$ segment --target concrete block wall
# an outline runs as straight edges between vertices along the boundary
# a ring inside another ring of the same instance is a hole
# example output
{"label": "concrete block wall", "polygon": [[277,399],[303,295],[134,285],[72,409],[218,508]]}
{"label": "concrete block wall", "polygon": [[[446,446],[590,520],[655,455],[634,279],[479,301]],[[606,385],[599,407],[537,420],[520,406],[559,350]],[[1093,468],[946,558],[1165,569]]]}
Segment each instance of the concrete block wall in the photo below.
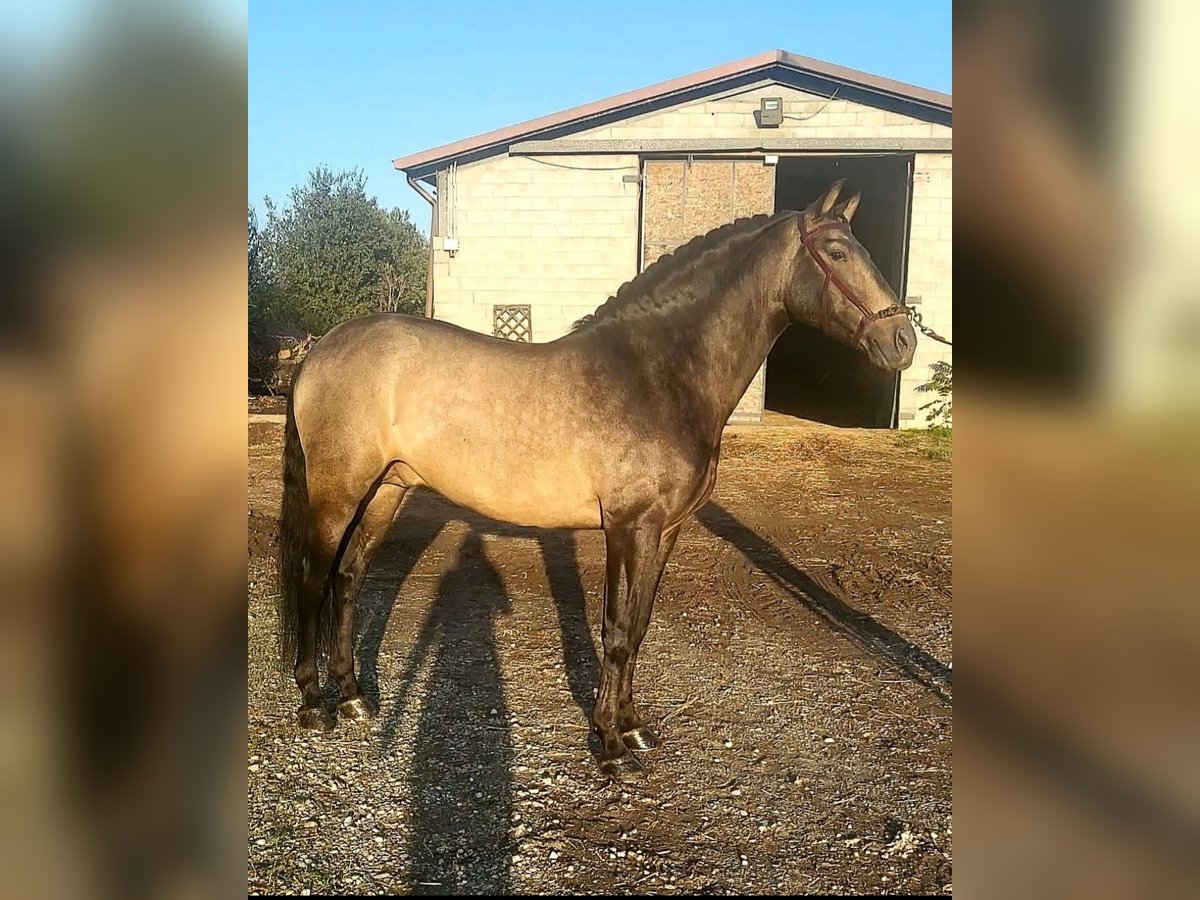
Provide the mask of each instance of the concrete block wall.
{"label": "concrete block wall", "polygon": [[563,335],[579,317],[591,312],[637,272],[639,185],[624,182],[621,176],[640,172],[637,156],[570,157],[551,165],[528,158],[503,156],[457,168],[449,193],[456,195],[455,225],[458,248],[452,257],[444,248],[448,223],[434,239],[434,317],[480,332],[492,333],[494,305],[530,304],[533,340],[540,343]]}
{"label": "concrete block wall", "polygon": [[[924,122],[899,114],[835,98],[831,100],[778,84],[766,83],[720,96],[631,118],[620,122],[571,135],[570,139],[590,140],[653,139],[747,138],[757,142],[766,135],[779,138],[951,138],[951,127]],[[754,116],[763,97],[782,97],[785,118],[781,126],[767,130],[758,128]]]}
{"label": "concrete block wall", "polygon": [[[920,153],[915,158],[907,286],[906,297],[921,299],[914,306],[921,314],[925,324],[948,339],[952,338],[952,154]],[[927,413],[918,408],[932,399],[934,395],[918,393],[914,388],[929,380],[931,363],[938,360],[952,361],[952,349],[918,333],[918,343],[912,366],[900,375],[899,424],[901,428],[928,427]]]}

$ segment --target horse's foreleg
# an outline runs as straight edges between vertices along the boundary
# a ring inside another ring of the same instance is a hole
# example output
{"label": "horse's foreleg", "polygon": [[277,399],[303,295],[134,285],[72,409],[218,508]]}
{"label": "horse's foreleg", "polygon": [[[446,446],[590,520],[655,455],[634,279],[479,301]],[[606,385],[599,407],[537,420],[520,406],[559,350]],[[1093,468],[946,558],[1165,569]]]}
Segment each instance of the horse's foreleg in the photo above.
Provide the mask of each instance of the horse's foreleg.
{"label": "horse's foreleg", "polygon": [[618,700],[617,725],[624,742],[630,749],[641,750],[653,749],[661,745],[661,739],[655,731],[645,724],[634,703],[633,694],[634,676],[638,653],[650,621],[659,584],[668,559],[675,545],[682,522],[662,531],[652,571],[647,573],[647,586],[645,590],[638,592],[632,611],[632,624],[630,634],[630,656],[622,675]]}
{"label": "horse's foreleg", "polygon": [[353,646],[354,616],[356,601],[372,558],[398,514],[407,491],[407,487],[384,481],[376,490],[348,541],[334,578],[333,591],[335,630],[331,644],[328,665],[329,674],[339,687],[341,698],[338,711],[342,718],[359,721],[371,718],[376,712],[361,692],[354,671]]}
{"label": "horse's foreleg", "polygon": [[656,567],[661,542],[664,516],[660,510],[653,509],[623,522],[618,516],[605,522],[607,562],[605,600],[602,632],[604,652],[597,702],[593,714],[594,728],[601,743],[600,762],[603,772],[616,778],[639,772],[641,764],[628,749],[622,735],[618,715],[627,670],[645,631],[645,625],[637,627],[643,619],[647,621],[661,570]]}

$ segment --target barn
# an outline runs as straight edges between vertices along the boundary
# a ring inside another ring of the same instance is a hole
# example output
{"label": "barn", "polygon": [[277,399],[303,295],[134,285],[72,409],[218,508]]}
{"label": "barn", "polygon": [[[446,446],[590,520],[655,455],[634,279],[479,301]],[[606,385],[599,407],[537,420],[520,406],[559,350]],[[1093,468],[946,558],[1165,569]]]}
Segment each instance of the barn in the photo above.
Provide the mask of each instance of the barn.
{"label": "barn", "polygon": [[[697,235],[741,217],[805,206],[837,177],[863,193],[853,228],[895,290],[937,332],[951,337],[951,156],[951,96],[782,51],[769,52],[393,160],[432,207],[431,259],[426,314],[464,327],[514,340],[548,341],[560,336],[646,266]],[[790,328],[778,342],[730,421],[756,423],[777,413],[846,426],[911,427],[925,425],[917,386],[927,381],[932,362],[950,358],[950,346],[922,338],[912,367],[898,376],[873,368],[862,355],[810,328]]]}

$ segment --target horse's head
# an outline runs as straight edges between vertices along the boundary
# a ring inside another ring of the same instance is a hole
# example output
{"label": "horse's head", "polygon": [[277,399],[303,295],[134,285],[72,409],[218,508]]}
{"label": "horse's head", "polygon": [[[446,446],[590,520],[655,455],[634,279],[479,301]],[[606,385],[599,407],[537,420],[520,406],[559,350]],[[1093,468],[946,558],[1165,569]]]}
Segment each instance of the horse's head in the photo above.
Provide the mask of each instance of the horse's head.
{"label": "horse's head", "polygon": [[861,198],[860,192],[837,204],[844,179],[836,182],[797,217],[799,245],[796,288],[787,299],[787,310],[792,321],[812,325],[832,336],[862,350],[874,365],[899,372],[911,365],[916,344],[916,334],[904,308],[866,251],[853,234],[849,226]]}

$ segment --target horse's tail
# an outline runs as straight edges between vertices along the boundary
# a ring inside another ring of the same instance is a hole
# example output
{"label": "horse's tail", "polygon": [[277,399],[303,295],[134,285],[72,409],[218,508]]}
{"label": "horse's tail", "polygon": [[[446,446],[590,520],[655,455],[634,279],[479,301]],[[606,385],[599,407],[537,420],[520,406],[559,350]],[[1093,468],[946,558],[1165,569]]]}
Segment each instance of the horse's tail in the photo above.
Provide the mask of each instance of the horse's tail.
{"label": "horse's tail", "polygon": [[295,420],[293,390],[288,396],[285,427],[283,458],[283,494],[279,536],[278,598],[277,602],[280,661],[281,668],[289,674],[296,661],[296,648],[300,598],[304,584],[310,511],[307,483],[306,463]]}

